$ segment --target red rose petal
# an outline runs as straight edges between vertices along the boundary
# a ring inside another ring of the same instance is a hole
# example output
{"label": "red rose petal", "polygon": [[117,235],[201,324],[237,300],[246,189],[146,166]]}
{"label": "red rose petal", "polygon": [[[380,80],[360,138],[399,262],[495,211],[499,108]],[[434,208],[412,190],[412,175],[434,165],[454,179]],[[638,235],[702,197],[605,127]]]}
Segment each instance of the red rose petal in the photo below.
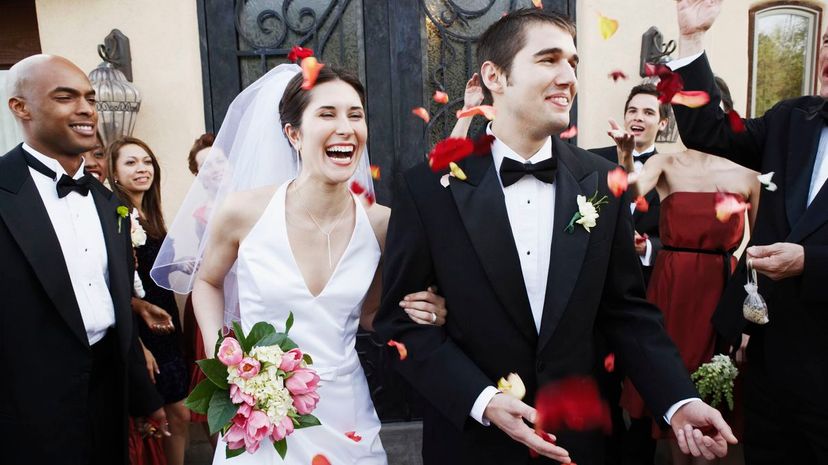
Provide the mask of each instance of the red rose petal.
{"label": "red rose petal", "polygon": [[734,110],[730,110],[732,111],[727,112],[727,115],[732,132],[739,133],[744,132],[746,129],[743,121],[739,114]]}
{"label": "red rose petal", "polygon": [[608,74],[608,78],[609,77],[615,82],[616,82],[620,79],[626,80],[628,78],[626,74],[622,71],[620,70],[614,70]]}
{"label": "red rose petal", "polygon": [[380,167],[372,164],[370,167],[371,176],[373,180],[379,180],[380,178]]}
{"label": "red rose petal", "polygon": [[750,208],[750,204],[742,200],[741,196],[734,194],[722,192],[717,192],[715,196],[715,210],[717,219],[722,223],[726,223],[733,214],[741,214]]}
{"label": "red rose petal", "polygon": [[483,116],[489,120],[494,120],[496,112],[493,106],[485,105],[480,105],[465,110],[461,110],[457,111],[456,116],[457,119],[473,116],[479,115]]}
{"label": "red rose petal", "polygon": [[305,58],[311,57],[314,53],[312,49],[306,48],[299,46],[293,46],[287,57],[288,60],[294,63]]}
{"label": "red rose petal", "polygon": [[321,454],[317,454],[312,458],[311,465],[331,465],[331,463],[325,456]]}
{"label": "red rose petal", "polygon": [[581,377],[572,377],[542,387],[537,393],[535,405],[537,413],[535,427],[545,431],[557,431],[561,429],[567,429],[577,431],[583,431],[595,429],[603,429],[606,433],[610,432],[612,428],[608,404],[600,397],[597,385],[591,378]]}
{"label": "red rose petal", "polygon": [[437,143],[428,155],[429,165],[433,171],[437,172],[444,169],[448,168],[451,162],[456,162],[472,154],[474,150],[474,145],[470,139],[466,138],[447,138]]}
{"label": "red rose petal", "polygon": [[485,155],[491,152],[491,146],[495,139],[494,135],[486,134],[473,141],[472,155]]}
{"label": "red rose petal", "polygon": [[449,102],[449,97],[447,93],[443,92],[444,91],[436,90],[433,96],[433,100],[437,103],[445,104]]}
{"label": "red rose petal", "polygon": [[635,209],[642,212],[642,213],[646,213],[649,209],[649,205],[646,199],[642,196],[638,196],[635,200]]}
{"label": "red rose petal", "polygon": [[355,442],[359,442],[363,439],[362,438],[361,436],[357,435],[355,431],[350,431],[345,433],[346,438],[347,437]]}
{"label": "red rose petal", "polygon": [[395,347],[397,350],[401,361],[406,359],[408,354],[406,346],[402,343],[393,340],[389,340],[386,345],[390,346]]}
{"label": "red rose petal", "polygon": [[615,365],[615,357],[614,353],[610,353],[605,357],[604,362],[604,367],[607,372],[611,373],[614,371]]}
{"label": "red rose petal", "polygon": [[628,187],[628,176],[626,171],[622,167],[618,167],[613,170],[608,172],[607,177],[607,183],[611,193],[616,197],[620,197],[622,193],[626,191]]}
{"label": "red rose petal", "polygon": [[302,60],[301,64],[303,79],[302,89],[307,91],[312,89],[315,84],[317,78],[320,70],[326,65],[318,62],[316,58],[311,56]]}
{"label": "red rose petal", "polygon": [[413,109],[412,108],[412,113],[416,116],[422,119],[425,123],[429,123],[430,119],[430,116],[428,112],[425,108],[421,107],[417,107]]}
{"label": "red rose petal", "polygon": [[364,196],[365,199],[368,204],[368,206],[372,206],[375,202],[375,197],[372,193],[368,192],[366,192]]}
{"label": "red rose petal", "polygon": [[672,104],[682,105],[691,108],[697,108],[706,105],[710,100],[709,93],[702,91],[678,91],[673,97],[671,101]]}
{"label": "red rose petal", "polygon": [[574,124],[566,130],[562,132],[559,136],[562,139],[569,139],[575,137],[577,134],[577,128]]}
{"label": "red rose petal", "polygon": [[354,194],[359,195],[363,194],[366,190],[364,186],[362,186],[359,182],[354,180],[350,185],[350,189]]}
{"label": "red rose petal", "polygon": [[539,9],[543,9],[543,7],[542,0],[532,0],[533,6]]}

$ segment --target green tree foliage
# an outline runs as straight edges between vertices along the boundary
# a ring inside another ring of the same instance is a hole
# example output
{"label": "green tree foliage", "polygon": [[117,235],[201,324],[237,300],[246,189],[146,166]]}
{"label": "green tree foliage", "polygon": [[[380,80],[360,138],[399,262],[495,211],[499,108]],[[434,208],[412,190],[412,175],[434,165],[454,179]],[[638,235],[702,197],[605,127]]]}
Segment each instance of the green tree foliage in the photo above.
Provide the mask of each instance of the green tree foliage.
{"label": "green tree foliage", "polygon": [[777,16],[769,18],[773,21],[764,28],[761,19],[757,25],[759,30],[757,56],[756,102],[755,115],[761,115],[775,104],[781,100],[802,95],[806,58],[809,21],[803,17],[787,14],[784,19]]}

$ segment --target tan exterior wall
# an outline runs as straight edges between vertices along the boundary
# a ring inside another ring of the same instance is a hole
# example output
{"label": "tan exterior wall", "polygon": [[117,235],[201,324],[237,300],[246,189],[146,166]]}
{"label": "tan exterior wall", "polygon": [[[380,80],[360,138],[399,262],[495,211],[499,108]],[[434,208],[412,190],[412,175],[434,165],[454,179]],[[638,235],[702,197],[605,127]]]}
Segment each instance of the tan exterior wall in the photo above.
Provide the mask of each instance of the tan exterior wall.
{"label": "tan exterior wall", "polygon": [[[608,117],[612,117],[620,122],[623,117],[623,107],[630,88],[641,82],[638,72],[642,34],[655,25],[663,34],[665,42],[678,39],[675,0],[579,0],[577,4],[578,49],[581,61],[578,72],[579,79],[578,108],[579,147],[590,148],[612,145],[612,141],[606,134]],[[734,100],[734,107],[741,114],[745,114],[748,88],[748,45],[749,11],[752,6],[770,2],[743,0],[724,1],[720,15],[707,35],[706,42],[707,53],[714,71],[728,83]],[[614,36],[605,41],[600,35],[598,13],[619,21],[619,28]],[[628,80],[613,83],[606,75],[614,69],[620,69],[630,76]],[[673,144],[657,144],[659,151],[666,152],[684,149],[680,142]],[[826,8],[825,0],[809,2]]]}
{"label": "tan exterior wall", "polygon": [[134,84],[139,88],[143,100],[133,135],[146,141],[158,157],[162,171],[162,182],[165,216],[170,222],[193,179],[187,168],[186,156],[194,139],[204,132],[204,118],[199,39],[195,1],[167,0],[36,0],[36,6],[43,53],[60,55],[70,59],[88,73],[102,61],[97,54],[97,47],[114,27],[121,30],[130,40]]}

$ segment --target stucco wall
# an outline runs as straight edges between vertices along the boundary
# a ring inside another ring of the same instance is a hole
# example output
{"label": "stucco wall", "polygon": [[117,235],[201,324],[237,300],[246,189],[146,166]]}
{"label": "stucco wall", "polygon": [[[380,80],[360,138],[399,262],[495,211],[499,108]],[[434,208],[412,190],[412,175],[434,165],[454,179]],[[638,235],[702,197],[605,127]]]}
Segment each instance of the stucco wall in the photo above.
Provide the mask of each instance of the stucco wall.
{"label": "stucco wall", "polygon": [[[621,122],[623,115],[623,107],[630,88],[641,81],[638,72],[642,34],[655,25],[663,34],[665,42],[678,39],[675,0],[579,0],[577,5],[578,49],[581,60],[579,68],[579,145],[588,148],[611,145],[612,141],[606,134],[607,118],[612,117]],[[745,114],[748,86],[748,43],[749,11],[752,6],[769,2],[742,0],[724,1],[720,15],[707,35],[706,48],[713,70],[729,84],[736,109],[741,114]],[[600,35],[598,13],[619,21],[619,28],[614,36],[605,41]],[[614,82],[606,76],[612,69],[620,69],[630,76],[628,80]],[[658,144],[659,151],[665,152],[684,148],[679,142],[675,144]],[[826,8],[824,0],[810,2]]]}
{"label": "stucco wall", "polygon": [[199,41],[195,1],[172,0],[36,0],[41,45],[44,53],[61,55],[71,60],[88,73],[102,61],[97,54],[97,46],[113,28],[119,29],[129,37],[132,55],[133,81],[141,92],[143,100],[133,135],[146,141],[159,158],[162,170],[162,184],[165,215],[170,222],[192,181],[192,176],[187,169],[186,156],[194,139],[204,132],[203,101]]}

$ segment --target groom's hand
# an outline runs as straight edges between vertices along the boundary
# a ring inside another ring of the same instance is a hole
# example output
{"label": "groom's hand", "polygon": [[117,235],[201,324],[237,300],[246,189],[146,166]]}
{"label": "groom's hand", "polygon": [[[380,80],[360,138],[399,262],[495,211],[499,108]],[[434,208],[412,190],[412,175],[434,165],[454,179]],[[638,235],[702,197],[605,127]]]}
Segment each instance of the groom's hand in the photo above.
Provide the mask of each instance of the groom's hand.
{"label": "groom's hand", "polygon": [[684,405],[678,409],[672,417],[670,422],[682,453],[691,454],[696,457],[703,456],[708,460],[712,460],[718,457],[724,457],[727,453],[727,443],[734,444],[738,442],[731,429],[723,419],[719,411],[699,400],[695,400]]}
{"label": "groom's hand", "polygon": [[[536,410],[528,405],[508,395],[496,394],[490,401],[484,412],[484,417],[503,431],[513,439],[525,445],[540,454],[563,463],[571,463],[569,453],[564,449],[546,441],[539,436],[525,423],[524,419],[531,423],[535,423]],[[554,436],[548,435],[554,440]]]}

